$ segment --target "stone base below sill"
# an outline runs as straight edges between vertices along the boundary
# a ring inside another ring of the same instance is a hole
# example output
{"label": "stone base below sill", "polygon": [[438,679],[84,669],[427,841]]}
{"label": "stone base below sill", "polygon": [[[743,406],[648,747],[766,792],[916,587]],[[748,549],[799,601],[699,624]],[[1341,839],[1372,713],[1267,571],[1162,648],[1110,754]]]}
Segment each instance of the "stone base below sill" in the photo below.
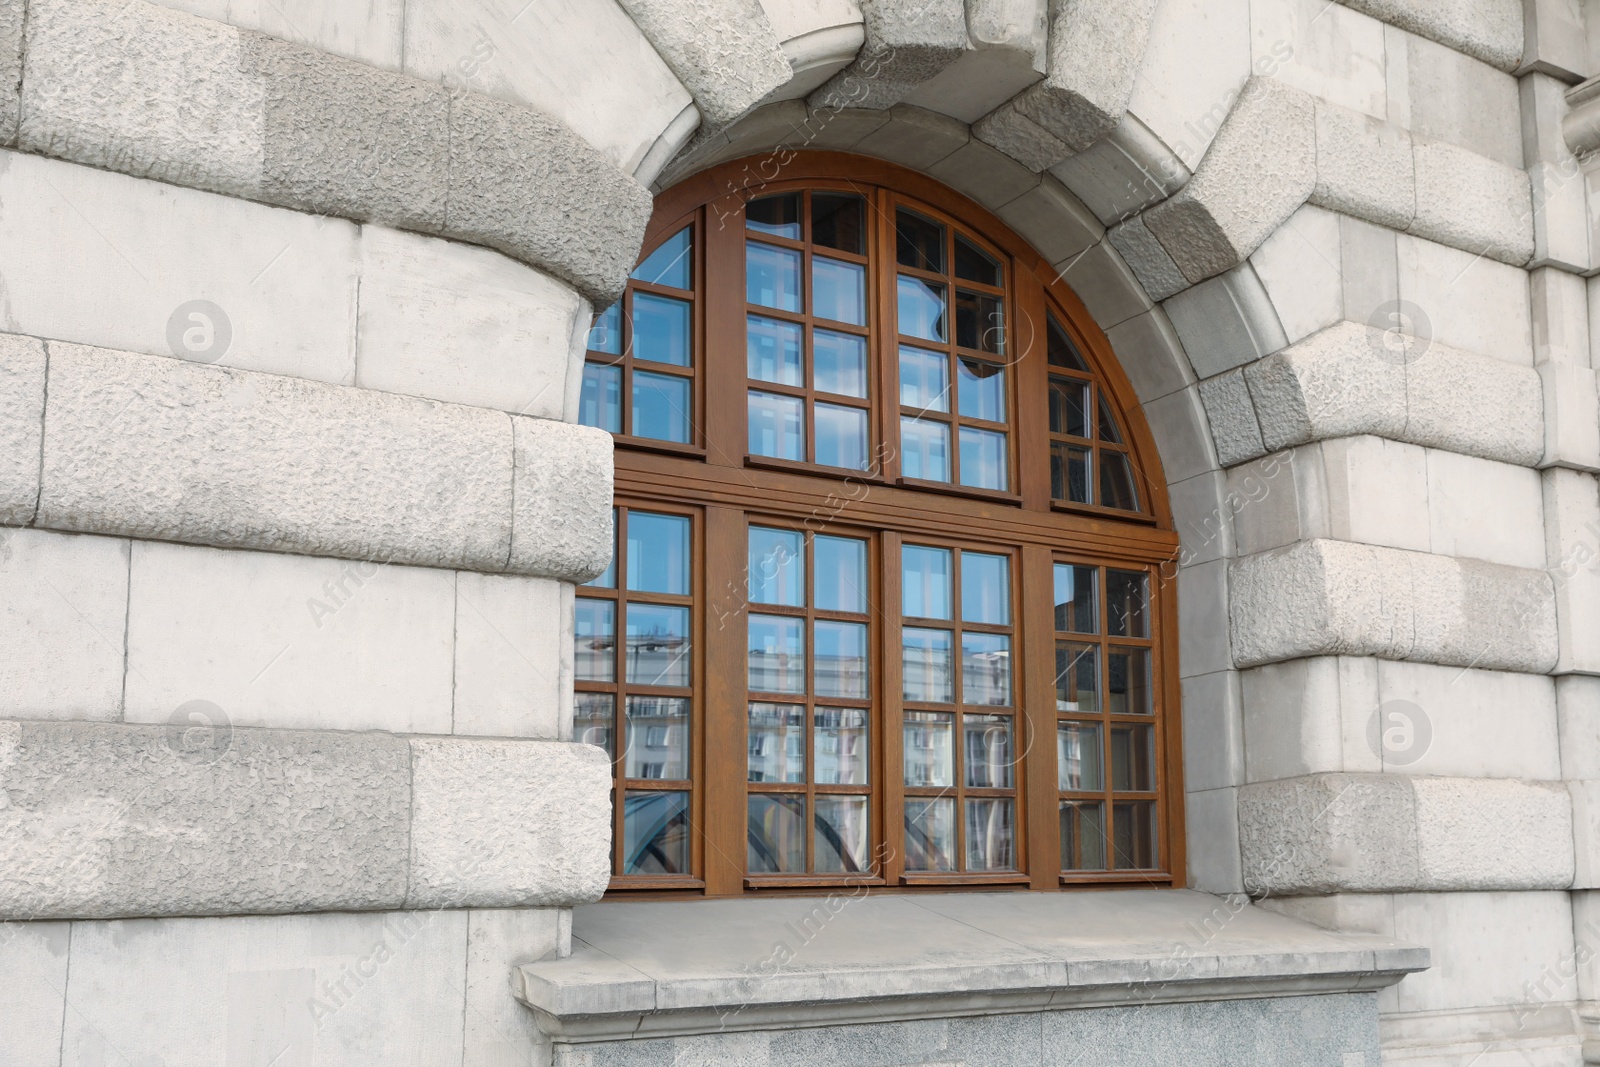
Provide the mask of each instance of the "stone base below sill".
{"label": "stone base below sill", "polygon": [[572,956],[519,966],[512,985],[557,1046],[671,1037],[1109,1007],[1247,1000],[1378,990],[1428,966],[1428,950],[1375,936],[1334,933],[1251,905],[1186,890],[1049,893],[872,894],[661,902],[605,902],[574,910]]}

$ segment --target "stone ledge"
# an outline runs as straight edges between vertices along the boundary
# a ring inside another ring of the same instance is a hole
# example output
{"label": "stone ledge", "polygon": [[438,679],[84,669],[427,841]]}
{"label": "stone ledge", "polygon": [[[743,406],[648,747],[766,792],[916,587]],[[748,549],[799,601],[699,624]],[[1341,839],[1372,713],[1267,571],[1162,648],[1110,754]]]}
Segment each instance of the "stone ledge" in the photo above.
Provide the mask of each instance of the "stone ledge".
{"label": "stone ledge", "polygon": [[513,973],[513,989],[558,1044],[622,1039],[1025,1012],[1064,1008],[1241,999],[1380,989],[1428,966],[1428,950],[1379,937],[1332,933],[1248,905],[1182,890],[1058,894],[962,894],[903,896],[843,891],[825,897],[684,902],[607,902],[575,911],[572,957],[523,965]]}

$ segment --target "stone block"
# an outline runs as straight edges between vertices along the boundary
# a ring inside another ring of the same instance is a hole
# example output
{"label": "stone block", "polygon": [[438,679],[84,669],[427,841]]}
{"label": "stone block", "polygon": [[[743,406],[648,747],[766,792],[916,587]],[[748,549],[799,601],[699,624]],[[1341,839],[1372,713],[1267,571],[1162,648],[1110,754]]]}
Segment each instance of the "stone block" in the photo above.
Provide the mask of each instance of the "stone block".
{"label": "stone block", "polygon": [[[494,571],[505,569],[511,539],[512,477],[509,419],[503,414],[262,374],[203,367],[177,360],[52,343],[39,524],[43,526],[215,545]],[[549,455],[521,466],[530,470],[555,462]]]}
{"label": "stone block", "polygon": [[514,463],[513,522],[509,571],[581,583],[600,575],[610,563],[614,545],[612,522],[612,442],[608,432],[548,420],[514,417]]}
{"label": "stone block", "polygon": [[[901,104],[887,110],[888,121],[862,138],[856,145],[857,150],[884,158],[918,170],[927,170],[968,143],[970,136],[965,124],[935,113]],[[824,117],[835,113],[823,110],[817,113]]]}
{"label": "stone block", "polygon": [[1348,5],[1398,27],[1481,60],[1502,71],[1512,71],[1523,56],[1523,5],[1516,0],[1372,0],[1350,0]]}
{"label": "stone block", "polygon": [[1229,612],[1228,560],[1220,560],[1192,565],[1180,569],[1177,580],[1180,631],[1179,650],[1179,671],[1181,679],[1230,670],[1235,662],[1230,650],[1228,629],[1223,623]]}
{"label": "stone block", "polygon": [[1587,54],[1585,24],[1581,0],[1535,0],[1524,5],[1524,53],[1516,74],[1538,71],[1574,84],[1585,79],[1591,69]]}
{"label": "stone block", "polygon": [[1014,100],[981,117],[972,127],[972,136],[1035,172],[1044,171],[1067,157],[1072,152],[1068,146],[1019,110]]}
{"label": "stone block", "polygon": [[1132,113],[1126,113],[1115,129],[1106,137],[1087,150],[1059,162],[1049,170],[1088,205],[1104,225],[1111,226],[1129,219],[1179,189],[1192,177],[1190,167],[1183,160]]}
{"label": "stone block", "polygon": [[762,0],[762,5],[794,73],[787,83],[770,95],[769,99],[804,99],[851,63],[864,44],[865,30],[860,6],[852,0],[829,0],[825,2],[792,4]]}
{"label": "stone block", "polygon": [[188,725],[139,726],[103,723],[0,723],[0,783],[10,800],[0,819],[0,838],[11,861],[0,874],[0,913],[12,918],[94,917],[368,909],[398,906],[405,893],[409,771],[406,744],[387,735],[233,729],[190,720]]}
{"label": "stone block", "polygon": [[1108,329],[1107,334],[1119,364],[1127,375],[1141,402],[1145,404],[1195,383],[1194,373],[1183,348],[1164,311],[1153,307]]}
{"label": "stone block", "polygon": [[1223,894],[1243,892],[1245,883],[1240,858],[1237,804],[1239,791],[1233,787],[1186,793],[1185,801],[1189,886],[1202,892]]}
{"label": "stone block", "polygon": [[462,572],[456,577],[454,706],[451,733],[557,740],[562,730],[562,692],[570,687],[571,649],[564,637],[564,621],[571,608],[560,584],[552,580]]}
{"label": "stone block", "polygon": [[1407,232],[1515,266],[1525,265],[1534,254],[1531,182],[1526,172],[1446,142],[1416,139],[1412,145],[1417,193],[1417,212]]}
{"label": "stone block", "polygon": [[1248,260],[1288,343],[1296,342],[1345,318],[1343,291],[1346,280],[1342,268],[1341,216],[1309,203],[1303,206],[1255,251]]}
{"label": "stone block", "polygon": [[1452,347],[1522,365],[1534,363],[1528,276],[1523,270],[1482,257],[1477,249],[1466,251],[1403,235],[1397,238],[1399,298],[1420,309],[1418,333]]}
{"label": "stone block", "polygon": [[1405,439],[1436,448],[1524,466],[1536,466],[1544,454],[1541,422],[1542,384],[1536,371],[1524,366],[1508,366],[1505,361],[1453,350],[1435,342],[1406,367],[1407,415]]}
{"label": "stone block", "polygon": [[1560,742],[1561,778],[1568,780],[1600,780],[1600,678],[1580,675],[1566,675],[1554,679]]}
{"label": "stone block", "polygon": [[1235,370],[1200,382],[1198,388],[1220,466],[1230,467],[1261,456],[1265,453],[1247,385],[1241,372]]}
{"label": "stone block", "polygon": [[1565,783],[1571,795],[1573,825],[1574,875],[1572,888],[1576,890],[1600,889],[1600,781],[1585,780]]}
{"label": "stone block", "polygon": [[1321,466],[1313,463],[1306,469],[1296,469],[1297,450],[1273,453],[1228,470],[1224,476],[1229,510],[1234,518],[1231,525],[1238,554],[1250,554],[1291,544],[1312,535],[1303,515],[1302,501],[1311,500],[1320,503],[1325,490],[1320,480]]}
{"label": "stone block", "polygon": [[452,739],[412,740],[412,807],[408,906],[421,908],[569,906],[597,901],[608,884],[611,866],[611,765],[604,753],[592,746],[559,742]]}
{"label": "stone block", "polygon": [[1395,317],[1395,304],[1399,300],[1398,235],[1392,230],[1348,216],[1340,216],[1339,221],[1340,264],[1343,274],[1343,297],[1344,319],[1353,322],[1376,324],[1385,329],[1400,327],[1403,323]]}
{"label": "stone block", "polygon": [[130,548],[127,541],[24,529],[0,529],[0,646],[6,650],[0,661],[0,717],[27,719],[117,720],[123,710],[125,630]]}
{"label": "stone block", "polygon": [[1587,198],[1582,174],[1574,163],[1536,163],[1529,168],[1534,239],[1534,250],[1530,267],[1555,266],[1577,273],[1585,273],[1590,269],[1591,257]]}
{"label": "stone block", "polygon": [[1420,138],[1448,142],[1512,168],[1523,168],[1520,98],[1516,79],[1460,51],[1419,36],[1407,36],[1405,61],[1409,121],[1404,124]]}
{"label": "stone block", "polygon": [[43,344],[32,338],[0,334],[0,525],[25,525],[32,522],[39,492],[39,465],[45,396],[46,355]]}
{"label": "stone block", "polygon": [[1181,481],[1219,467],[1205,411],[1197,387],[1188,387],[1145,404],[1144,413],[1163,463],[1164,472],[1168,482]]}
{"label": "stone block", "polygon": [[928,174],[994,211],[1013,201],[1041,183],[1040,176],[986,144],[976,140],[969,141],[928,169]]}
{"label": "stone block", "polygon": [[1555,591],[1561,652],[1556,667],[1557,673],[1600,673],[1600,500],[1593,475],[1562,469],[1553,469],[1542,472],[1542,493],[1546,557]]}
{"label": "stone block", "polygon": [[758,0],[714,0],[710,3],[687,3],[682,0],[619,0],[626,11],[694,98],[708,123],[714,127],[729,125],[790,79],[792,69]]}
{"label": "stone block", "polygon": [[1176,529],[1181,539],[1178,559],[1181,566],[1236,555],[1234,522],[1230,521],[1247,503],[1229,493],[1226,478],[1222,471],[1209,471],[1169,485],[1168,492]]}
{"label": "stone block", "polygon": [[[539,1030],[534,1014],[515,999],[506,976],[518,965],[571,953],[570,913],[562,909],[493,909],[468,912],[468,921],[461,1067],[521,1067],[540,1062],[548,1047],[548,1038]],[[566,950],[562,952],[562,931],[565,930]]]}
{"label": "stone block", "polygon": [[1075,256],[1053,264],[1058,280],[1064,280],[1084,302],[1091,315],[1102,329],[1109,331],[1114,327],[1152,309],[1153,304],[1126,263],[1109,243],[1101,241]]}
{"label": "stone block", "polygon": [[1252,71],[1250,0],[1169,0],[1158,5],[1145,54],[1128,108],[1191,170],[1201,161]]}
{"label": "stone block", "polygon": [[65,1015],[71,926],[66,923],[10,923],[0,930],[0,992],[8,1006],[8,1025],[0,1035],[0,1059],[10,1067],[60,1067],[62,1021]]}
{"label": "stone block", "polygon": [[[1403,983],[1397,990],[1397,1007],[1404,1012],[1435,1012],[1517,1005],[1558,1003],[1576,998],[1578,988],[1573,976],[1574,915],[1567,893],[1551,892],[1398,893],[1393,899],[1394,937],[1431,946],[1433,967]],[[1591,937],[1584,957],[1592,956],[1596,942]]]}
{"label": "stone block", "polygon": [[1417,777],[1411,781],[1415,796],[1419,864],[1430,886],[1478,889],[1563,889],[1571,885],[1574,873],[1571,798],[1563,783],[1488,779]]}
{"label": "stone block", "polygon": [[1405,229],[1415,217],[1417,192],[1412,159],[1412,140],[1407,131],[1371,115],[1319,101],[1316,105],[1317,180],[1310,199],[1320,206],[1399,230]]}
{"label": "stone block", "polygon": [[963,122],[976,122],[1039,81],[1047,69],[1046,46],[1047,29],[1046,4],[1035,0],[977,0],[967,5],[967,30],[971,47],[957,55],[948,65],[908,91],[903,102],[951,116]]}
{"label": "stone block", "polygon": [[1573,154],[1565,142],[1562,132],[1562,122],[1569,110],[1565,95],[1569,85],[1546,74],[1532,73],[1518,78],[1521,113],[1523,161],[1530,167],[1537,163],[1565,163],[1573,159]]}
{"label": "stone block", "polygon": [[1553,362],[1590,367],[1587,288],[1584,279],[1562,270],[1545,267],[1529,271],[1529,296],[1535,365]]}
{"label": "stone block", "polygon": [[1045,80],[1018,97],[1017,108],[1075,152],[1082,152],[1111,133],[1124,116],[1145,51],[1156,8],[1155,0],[1139,0],[1118,4],[1095,3],[1091,0],[1068,0],[1052,7],[1048,73]]}
{"label": "stone block", "polygon": [[1107,238],[1132,271],[1150,299],[1160,301],[1183,291],[1189,285],[1170,256],[1145,226],[1142,216],[1135,216],[1107,231]]}
{"label": "stone block", "polygon": [[1044,177],[1040,183],[998,209],[997,214],[1047,260],[1053,263],[1069,259],[1100,241],[1106,231],[1084,205],[1054,178]]}
{"label": "stone block", "polygon": [[20,85],[22,77],[22,53],[24,40],[25,4],[14,0],[0,8],[0,144],[13,145],[16,141],[20,108]]}
{"label": "stone block", "polygon": [[582,300],[570,287],[491,250],[370,226],[361,238],[362,274],[357,330],[356,384],[363,387],[548,418],[561,418],[571,375],[575,369],[571,347]]}
{"label": "stone block", "polygon": [[385,730],[403,733],[450,733],[452,699],[452,634],[458,623],[454,572],[359,561],[224,550],[136,541],[129,580],[126,703],[126,721],[165,724],[193,700],[211,701],[233,726],[334,730]]}
{"label": "stone block", "polygon": [[1248,261],[1218,277],[1207,280],[1167,300],[1163,306],[1179,336],[1198,376],[1205,378],[1231,370],[1283,349],[1289,342],[1269,294]]}
{"label": "stone block", "polygon": [[404,0],[337,0],[333,4],[322,0],[287,0],[267,5],[242,4],[229,0],[152,0],[162,6],[315,48],[385,70],[400,70],[406,9]]}
{"label": "stone block", "polygon": [[[1545,568],[1545,525],[1539,471],[1430,448],[1427,452],[1427,498],[1431,551],[1443,555],[1474,558],[1521,568]],[[1485,515],[1499,516],[1495,522],[1483,522]]]}
{"label": "stone block", "polygon": [[1224,671],[1184,679],[1182,686],[1183,711],[1186,728],[1184,739],[1184,785],[1192,791],[1226,788],[1243,784],[1245,755],[1241,710],[1240,677],[1237,672]]}
{"label": "stone block", "polygon": [[1379,661],[1350,657],[1314,657],[1267,665],[1240,672],[1244,753],[1243,780],[1249,783],[1300,778],[1307,775],[1334,773],[1374,773],[1383,769],[1383,758],[1367,741],[1369,721],[1379,709]]}
{"label": "stone block", "polygon": [[881,109],[893,106],[959,58],[970,46],[963,0],[868,0],[861,5],[866,39],[855,61],[819,89],[810,100],[819,108],[859,107]]}
{"label": "stone block", "polygon": [[[1376,662],[1376,689],[1369,697],[1365,690],[1353,691],[1345,716],[1351,741],[1360,741],[1359,755],[1363,763],[1380,751],[1383,769],[1411,774],[1482,778],[1552,780],[1561,777],[1555,687],[1551,678],[1531,674],[1450,667],[1382,660]],[[1373,731],[1374,711],[1380,711],[1378,726],[1400,729],[1390,736]],[[1359,769],[1347,754],[1347,770]]]}
{"label": "stone block", "polygon": [[1253,68],[1339,107],[1379,118],[1384,117],[1387,99],[1384,29],[1382,23],[1347,6],[1323,8],[1313,0],[1253,0],[1251,35]]}

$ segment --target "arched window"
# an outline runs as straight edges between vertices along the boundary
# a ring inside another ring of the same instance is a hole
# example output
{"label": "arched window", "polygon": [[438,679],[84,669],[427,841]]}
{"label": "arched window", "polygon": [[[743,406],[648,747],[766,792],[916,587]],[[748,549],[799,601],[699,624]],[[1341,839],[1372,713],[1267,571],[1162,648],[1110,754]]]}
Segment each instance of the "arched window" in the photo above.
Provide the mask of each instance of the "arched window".
{"label": "arched window", "polygon": [[577,592],[577,738],[606,747],[615,761],[614,890],[673,888],[718,894],[851,883],[893,886],[985,884],[1051,889],[1074,884],[1173,884],[1182,859],[1173,595],[1160,570],[1176,548],[1153,447],[1105,338],[1048,264],[994,216],[935,182],[883,162],[819,151],[793,157],[779,180],[751,183],[752,163],[718,167],[662,195],[625,299],[596,317],[584,377],[580,420],[616,434],[616,565]]}

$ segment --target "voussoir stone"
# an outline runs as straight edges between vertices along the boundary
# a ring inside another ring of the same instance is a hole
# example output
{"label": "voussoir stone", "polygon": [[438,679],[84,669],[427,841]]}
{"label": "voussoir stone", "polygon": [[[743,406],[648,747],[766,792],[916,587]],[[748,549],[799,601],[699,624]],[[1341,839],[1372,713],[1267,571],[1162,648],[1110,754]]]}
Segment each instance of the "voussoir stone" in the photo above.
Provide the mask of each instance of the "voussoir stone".
{"label": "voussoir stone", "polygon": [[970,47],[964,0],[861,0],[865,37],[864,45],[851,65],[824,84],[811,96],[811,103],[821,109],[863,108],[884,109],[900,102],[918,86],[944,70]]}
{"label": "voussoir stone", "polygon": [[1084,152],[1113,131],[1126,111],[1144,53],[1156,7],[1156,0],[1068,0],[1052,5],[1047,78],[1019,95],[1016,108],[1075,152]]}
{"label": "voussoir stone", "polygon": [[1535,249],[1533,189],[1528,173],[1447,142],[1416,140],[1413,145],[1417,209],[1408,232],[1518,267],[1531,260]]}
{"label": "voussoir stone", "polygon": [[709,126],[716,128],[731,124],[792,77],[792,68],[759,0],[620,0],[622,6],[694,98]]}
{"label": "voussoir stone", "polygon": [[22,72],[22,56],[26,7],[26,0],[0,0],[0,144],[11,145],[15,143],[20,111],[20,87]]}
{"label": "voussoir stone", "polygon": [[32,338],[0,334],[0,525],[25,525],[32,521],[39,491],[39,461],[45,392],[46,356],[43,343]]}
{"label": "voussoir stone", "polygon": [[611,435],[595,428],[520,416],[513,418],[515,467],[513,530],[509,570],[581,583],[600,575],[610,563],[614,545],[612,509],[613,489],[613,448]]}
{"label": "voussoir stone", "polygon": [[410,788],[407,743],[385,734],[232,729],[214,704],[193,714],[177,708],[172,725],[0,721],[0,853],[0,917],[15,919],[217,914],[395,908],[404,902]]}

